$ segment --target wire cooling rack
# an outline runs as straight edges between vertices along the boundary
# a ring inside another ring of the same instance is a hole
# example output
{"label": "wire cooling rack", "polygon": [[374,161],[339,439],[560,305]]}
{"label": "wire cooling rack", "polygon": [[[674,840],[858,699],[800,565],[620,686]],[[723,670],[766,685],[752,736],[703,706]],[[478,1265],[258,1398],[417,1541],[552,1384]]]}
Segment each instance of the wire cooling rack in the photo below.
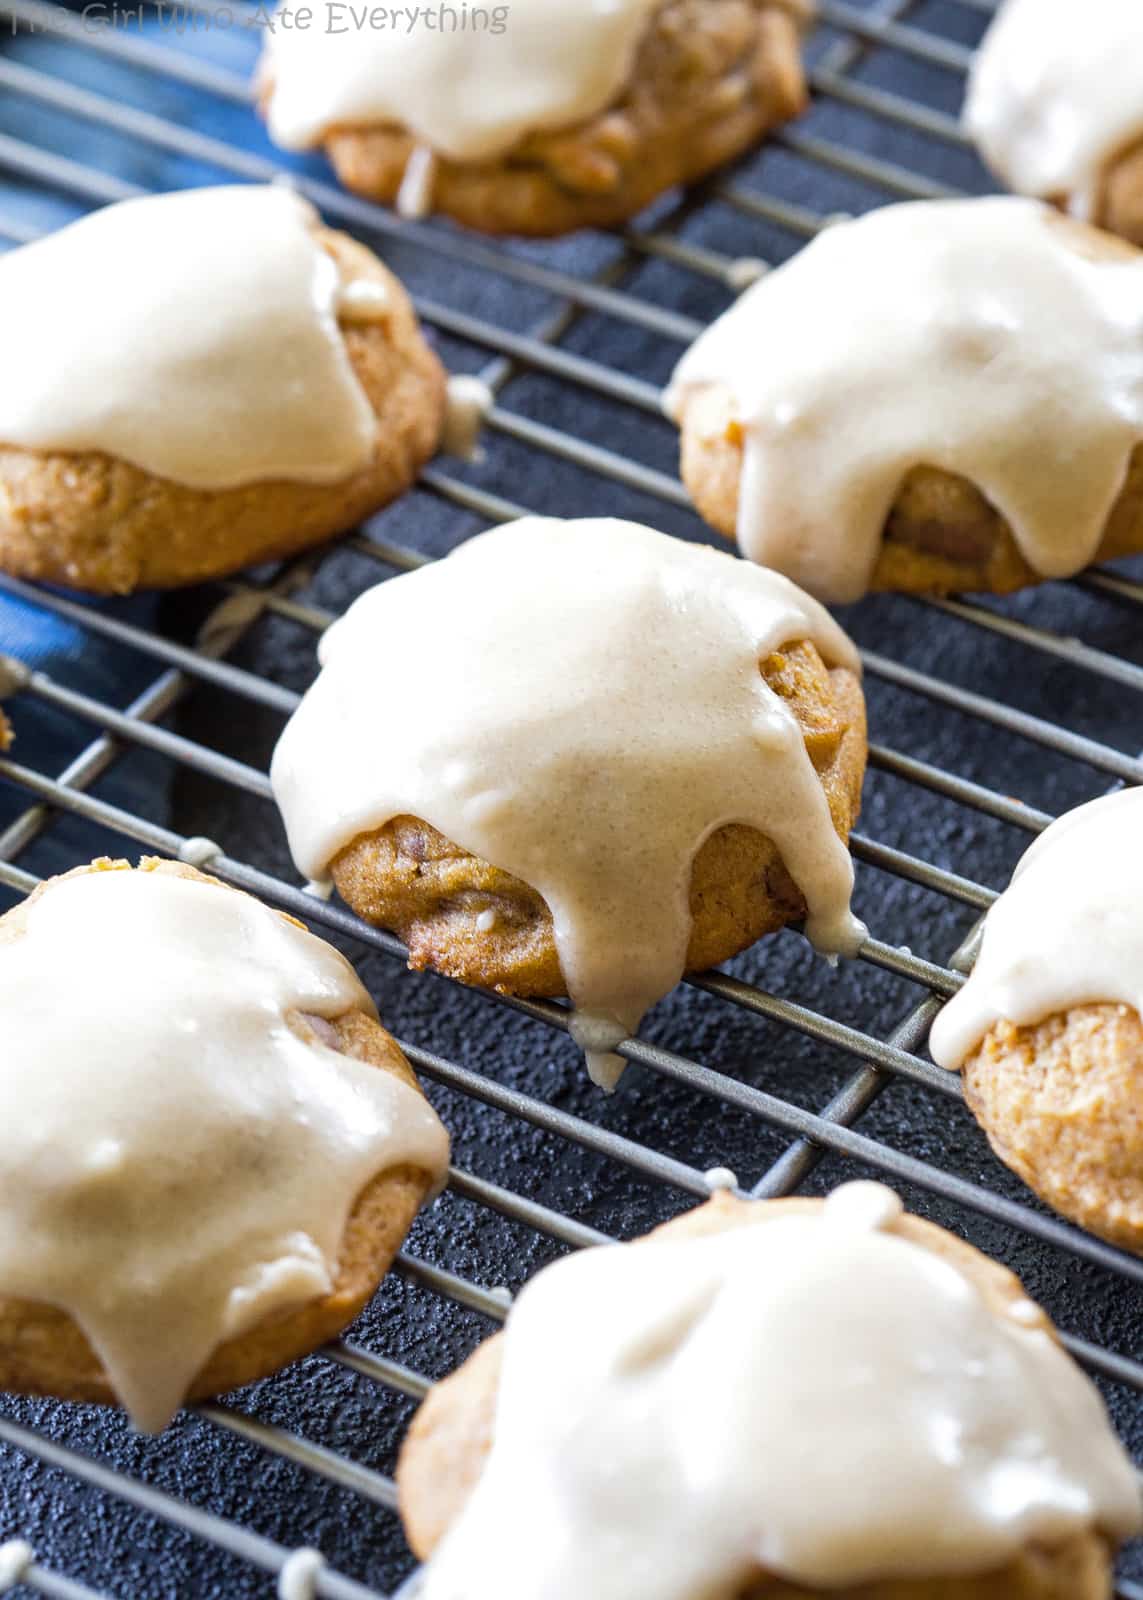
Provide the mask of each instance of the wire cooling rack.
{"label": "wire cooling rack", "polygon": [[[635,1233],[721,1186],[764,1197],[824,1186],[852,1170],[884,1175],[921,1208],[1013,1263],[1060,1320],[1069,1349],[1095,1374],[1129,1443],[1140,1449],[1138,1329],[1143,1263],[1053,1218],[994,1161],[960,1103],[960,1084],[922,1054],[931,1020],[972,960],[974,927],[1020,850],[1061,808],[1142,776],[1137,728],[1143,583],[1101,570],[1008,602],[873,600],[845,619],[863,643],[873,738],[865,824],[852,840],[870,940],[848,973],[831,974],[788,932],[720,972],[694,978],[622,1051],[632,1072],[611,1101],[584,1085],[559,1004],[502,1000],[404,971],[399,941],[304,893],[287,864],[264,768],[269,746],[311,674],[315,636],[366,584],[421,564],[480,526],[532,510],[568,513],[603,507],[701,537],[674,470],[674,435],[658,417],[659,384],[704,319],[842,211],[987,187],[956,121],[966,65],[992,0],[824,0],[810,52],[814,110],[737,172],[663,203],[622,233],[538,247],[490,243],[436,223],[410,224],[337,188],[320,160],[290,161],[265,143],[249,105],[256,27],[243,0],[226,13],[195,0],[162,17],[99,10],[107,26],[38,0],[0,0],[0,241],[19,244],[92,205],[169,185],[291,176],[329,219],[380,247],[409,283],[451,366],[481,375],[493,391],[480,463],[434,462],[405,501],[329,551],[151,607],[97,605],[3,578],[0,591],[40,623],[72,631],[120,669],[131,693],[95,692],[82,655],[73,673],[0,658],[19,743],[0,767],[1,814],[0,885],[13,900],[68,856],[144,851],[190,860],[304,918],[354,956],[458,1139],[448,1192],[420,1222],[360,1333],[232,1401],[194,1408],[159,1442],[137,1440],[110,1414],[9,1399],[1,1408],[0,1580],[71,1600],[224,1593],[373,1599],[400,1586],[411,1565],[393,1518],[392,1450],[414,1402],[504,1315],[513,1283],[555,1252]],[[68,746],[66,765],[20,758],[45,730]],[[1130,1552],[1117,1593],[1143,1598]]]}

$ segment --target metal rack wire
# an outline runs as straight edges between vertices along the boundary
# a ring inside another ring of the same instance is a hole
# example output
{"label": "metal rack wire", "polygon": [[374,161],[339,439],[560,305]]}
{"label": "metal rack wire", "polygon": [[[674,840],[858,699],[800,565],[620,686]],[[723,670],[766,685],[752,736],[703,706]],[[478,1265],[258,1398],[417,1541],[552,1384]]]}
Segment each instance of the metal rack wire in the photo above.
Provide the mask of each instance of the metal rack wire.
{"label": "metal rack wire", "polygon": [[[640,273],[652,264],[736,291],[769,265],[688,236],[696,207],[719,208],[797,243],[829,223],[830,207],[730,176],[624,230],[594,277],[551,264],[559,254],[511,250],[432,225],[407,224],[307,170],[293,179],[331,221],[399,250],[423,320],[472,357],[497,398],[485,420],[489,454],[519,447],[686,517],[688,500],[672,473],[591,437],[513,407],[506,392],[520,375],[540,376],[571,396],[645,418],[658,415],[658,388],[575,344],[593,320],[638,334],[669,360],[700,327],[696,318],[640,289]],[[296,705],[296,693],[231,658],[268,618],[316,636],[332,616],[304,592],[347,557],[376,564],[376,578],[429,560],[375,525],[320,554],[229,585],[189,642],[57,593],[2,578],[0,590],[146,663],[149,682],[124,709],[11,659],[0,658],[0,691],[13,694],[18,725],[51,713],[91,732],[79,753],[58,773],[0,758],[0,779],[26,795],[27,804],[0,834],[0,885],[23,894],[38,880],[20,861],[63,819],[79,819],[145,850],[193,861],[347,941],[347,948],[403,960],[401,944],[216,841],[188,836],[101,796],[100,781],[134,751],[269,805],[266,772],[171,725],[172,714],[205,687],[281,719]],[[1143,1263],[1000,1191],[995,1166],[971,1180],[862,1130],[861,1121],[894,1081],[955,1101],[960,1085],[921,1054],[933,1015],[960,983],[973,953],[972,935],[934,962],[874,930],[860,959],[920,994],[884,1038],[723,972],[687,980],[710,997],[840,1052],[856,1063],[829,1101],[816,1111],[656,1043],[631,1039],[619,1053],[694,1097],[781,1135],[783,1150],[746,1192],[768,1197],[793,1192],[826,1156],[842,1156],[1134,1286],[1143,1285]],[[0,24],[62,37],[77,71],[55,71],[0,51],[0,92],[75,120],[94,134],[156,151],[206,172],[209,181],[281,177],[280,159],[194,126],[90,86],[93,63],[130,67],[158,90],[172,84],[238,116],[249,110],[248,77],[200,50],[123,29],[80,30],[49,0],[0,0]],[[970,49],[960,38],[987,18],[992,0],[823,0],[810,80],[819,106],[867,120],[915,160],[918,140],[965,152],[953,110]],[[239,1558],[297,1590],[344,1600],[376,1600],[380,1592],[308,1554],[303,1520],[295,1550],[0,1413],[0,1441]],[[422,1078],[619,1165],[634,1177],[693,1199],[738,1179],[686,1161],[422,1047],[412,1038],[400,1041]],[[1143,760],[1093,736],[866,649],[869,679],[1088,769],[1110,784],[1143,781]],[[954,195],[955,186],[821,130],[813,118],[775,136],[774,151],[801,164],[824,195],[835,177],[877,200]],[[927,602],[927,625],[968,624],[1053,664],[1131,692],[1143,688],[1143,665],[985,603]],[[392,1512],[395,1489],[389,1476],[229,1404],[197,1408],[208,1422]],[[874,771],[1032,836],[1051,821],[1048,812],[918,755],[873,743]],[[0,131],[0,178],[11,177],[85,207],[141,192],[141,186],[101,166]],[[418,261],[509,281],[545,305],[524,333],[420,292]],[[571,1249],[605,1240],[600,1231],[459,1164],[450,1175],[451,1193]],[[863,866],[980,913],[996,892],[970,875],[858,832],[852,846]],[[419,490],[464,526],[555,506],[521,506],[481,484],[480,473],[437,463],[423,472]],[[494,1322],[504,1317],[507,1295],[409,1252],[397,1264],[406,1281]],[[427,1387],[422,1373],[344,1340],[323,1351],[323,1360],[416,1400]],[[1065,1329],[1071,1351],[1107,1383],[1143,1390],[1143,1362]],[[111,1598],[7,1546],[11,1572],[34,1592],[86,1600]],[[883,57],[902,59],[935,77],[931,103],[885,86],[874,69]],[[1143,583],[1095,571],[1074,586],[1103,605],[1143,606]],[[567,1029],[562,1005],[481,996],[546,1026]],[[39,228],[0,207],[0,240],[26,242]],[[1119,1594],[1141,1600],[1143,1587],[1124,1577]],[[583,342],[592,353],[609,345],[589,330]],[[204,16],[213,8],[195,0],[185,10]],[[979,184],[965,154],[967,190]]]}

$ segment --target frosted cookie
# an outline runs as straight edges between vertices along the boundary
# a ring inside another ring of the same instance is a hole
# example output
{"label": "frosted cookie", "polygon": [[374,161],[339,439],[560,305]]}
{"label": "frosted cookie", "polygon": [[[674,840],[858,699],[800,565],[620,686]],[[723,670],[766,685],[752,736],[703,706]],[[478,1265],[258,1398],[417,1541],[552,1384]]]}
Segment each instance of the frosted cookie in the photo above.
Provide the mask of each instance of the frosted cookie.
{"label": "frosted cookie", "polygon": [[264,1376],[336,1335],[370,1299],[424,1200],[445,1179],[448,1137],[347,961],[296,922],[188,867],[146,860],[139,870],[105,860],[50,881],[0,920],[0,1014],[5,1019],[0,1088],[0,1389],[124,1405],[139,1428],[158,1431],[184,1400],[213,1395]]}
{"label": "frosted cookie", "polygon": [[1140,1528],[1139,1487],[1095,1389],[1057,1344],[1050,1323],[1013,1275],[935,1225],[905,1214],[892,1190],[857,1182],[826,1199],[743,1203],[723,1194],[637,1243],[580,1251],[544,1269],[518,1295],[505,1329],[427,1396],[404,1443],[397,1474],[402,1516],[412,1549],[427,1561],[420,1596],[428,1600],[797,1600],[1110,1600],[1113,1547]]}
{"label": "frosted cookie", "polygon": [[1078,9],[1073,0],[1005,0],[982,42],[970,72],[964,120],[985,161],[1010,189],[1057,203],[1078,217],[1143,244],[1143,11],[1136,0],[1094,0]]}
{"label": "frosted cookie", "polygon": [[1143,790],[1131,789],[1080,807],[1057,820],[1025,853],[1009,886],[987,914],[979,957],[969,980],[938,1016],[930,1037],[934,1060],[963,1074],[966,1097],[999,1157],[1058,1212],[1122,1247],[1143,1254],[1143,1128],[1138,1117],[1143,1073]]}
{"label": "frosted cookie", "polygon": [[[804,912],[808,936],[826,953],[853,953],[864,931],[848,910],[854,872],[844,843],[858,810],[867,745],[856,650],[823,610],[785,580],[724,555],[621,521],[526,518],[474,538],[445,560],[380,585],[362,596],[321,641],[321,674],[284,732],[272,762],[272,780],[298,868],[307,879],[330,879],[360,916],[401,933],[413,964],[517,995],[570,995],[576,1008],[573,1028],[599,1081],[613,1084],[623,1063],[602,1058],[687,971],[716,964]],[[409,693],[389,692],[415,671]]]}
{"label": "frosted cookie", "polygon": [[1143,550],[1143,254],[1113,238],[1068,221],[1036,201],[1011,198],[899,204],[829,228],[788,263],[760,281],[694,343],[676,369],[663,403],[681,429],[681,474],[701,514],[753,559],[783,572],[823,600],[850,603],[869,590],[1008,592],[1045,578],[1069,577],[1091,562]]}
{"label": "frosted cookie", "polygon": [[415,216],[436,210],[483,232],[546,235],[618,223],[639,211],[662,191],[700,176],[750,148],[770,128],[800,113],[806,101],[798,32],[811,13],[811,0],[598,0],[572,5],[544,0],[514,0],[510,7],[456,7],[457,28],[348,26],[345,31],[270,30],[259,78],[271,136],[289,149],[323,145],[346,186]]}
{"label": "frosted cookie", "polygon": [[[0,258],[0,295],[22,312],[6,324],[0,387],[0,569],[100,593],[194,582],[299,551],[351,526],[406,489],[440,437],[446,382],[401,285],[363,245],[322,228],[312,207],[278,186],[189,190],[117,204]],[[97,309],[75,284],[100,284]]]}

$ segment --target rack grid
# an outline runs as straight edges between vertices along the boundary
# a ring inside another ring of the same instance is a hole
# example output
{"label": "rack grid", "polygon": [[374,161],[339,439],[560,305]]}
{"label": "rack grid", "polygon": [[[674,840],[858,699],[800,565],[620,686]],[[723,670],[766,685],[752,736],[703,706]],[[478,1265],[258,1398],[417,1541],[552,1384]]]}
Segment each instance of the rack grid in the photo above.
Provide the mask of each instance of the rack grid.
{"label": "rack grid", "polygon": [[[410,499],[444,542],[525,511],[572,509],[560,501],[586,481],[683,536],[701,532],[675,474],[657,386],[630,369],[664,373],[707,315],[844,209],[981,191],[986,186],[955,117],[963,73],[993,0],[823,0],[810,54],[814,108],[807,120],[776,133],[758,164],[655,207],[649,219],[575,249],[514,247],[468,237],[437,223],[411,224],[334,186],[319,162],[289,164],[256,134],[247,68],[257,46],[249,0],[235,0],[236,26],[220,41],[205,23],[217,6],[189,0],[185,34],[113,26],[87,30],[52,0],[0,0],[0,106],[19,103],[86,133],[92,158],[0,129],[0,180],[52,203],[41,212],[0,195],[0,240],[20,244],[72,211],[146,191],[122,152],[151,153],[182,181],[262,181],[287,175],[328,218],[389,252],[451,359],[489,384],[483,464],[432,463]],[[962,981],[975,949],[971,922],[991,904],[996,886],[860,829],[852,841],[862,884],[895,881],[922,940],[929,895],[955,909],[957,934],[931,959],[903,946],[874,915],[859,962],[911,999],[882,1033],[839,1020],[828,971],[814,970],[809,1003],[724,971],[690,978],[687,985],[765,1029],[770,1023],[850,1064],[817,1109],[648,1038],[626,1041],[619,1053],[691,1104],[779,1142],[751,1182],[611,1128],[597,1098],[563,1110],[539,1076],[522,1088],[498,1076],[495,1049],[480,1071],[405,1036],[400,1042],[423,1080],[465,1102],[569,1143],[630,1177],[635,1231],[725,1183],[741,1194],[774,1197],[814,1182],[819,1164],[849,1160],[994,1231],[996,1241],[1031,1240],[1067,1273],[1102,1274],[1129,1300],[1143,1283],[1143,1262],[1052,1218],[983,1154],[969,1175],[864,1129],[890,1087],[906,1085],[955,1110],[960,1084],[922,1054],[933,1015]],[[279,727],[299,697],[282,675],[260,671],[259,633],[271,627],[309,646],[354,591],[438,554],[392,534],[399,507],[329,549],[215,588],[192,628],[148,619],[3,577],[0,592],[130,659],[146,683],[123,707],[14,658],[0,658],[0,678],[19,735],[48,718],[83,733],[77,753],[58,771],[0,758],[0,781],[25,799],[0,834],[0,886],[15,897],[34,888],[36,848],[62,828],[84,824],[118,845],[189,860],[299,916],[361,957],[400,964],[402,945],[282,875],[280,848],[229,853],[224,826],[207,838],[109,798],[103,780],[145,756],[172,778],[273,814],[265,768],[202,729],[221,706]],[[317,1557],[302,1495],[292,1542],[270,1538],[179,1491],[131,1472],[59,1437],[51,1414],[30,1424],[0,1411],[0,1442],[28,1457],[147,1514],[160,1552],[169,1524],[259,1570],[283,1595],[375,1600],[383,1591]],[[1093,636],[1129,639],[1121,654],[1036,619],[1034,602],[906,601],[924,630],[975,629],[989,646],[1016,650],[1025,673],[1062,672],[1120,700],[1143,688],[1143,662],[1131,658],[1143,583],[1099,569],[1064,587]],[[1143,760],[1104,737],[869,647],[862,651],[871,690],[908,697],[949,718],[1084,773],[1096,789],[1143,780]],[[1014,851],[1050,822],[1053,808],[1016,799],[993,780],[873,739],[870,766],[900,807],[912,793],[998,824]],[[195,1408],[205,1423],[391,1514],[395,1489],[387,1473],[230,1401]],[[400,1280],[475,1318],[463,1341],[504,1317],[508,1291],[479,1283],[480,1263],[448,1266],[448,1227],[431,1213],[396,1268]],[[500,1180],[455,1164],[446,1198],[498,1216],[555,1249],[604,1243],[611,1235]],[[0,1543],[0,1579],[73,1600],[123,1600],[139,1590],[89,1585],[35,1559],[31,1547]],[[1126,1411],[1143,1385],[1143,1361],[1106,1345],[1082,1319],[1063,1338]],[[429,1381],[413,1367],[346,1339],[324,1349],[319,1360],[414,1401]],[[485,995],[456,998],[446,1003],[469,1007],[474,1031],[505,1011],[566,1033],[564,1006]],[[551,470],[552,500],[526,506],[504,492],[522,458]],[[480,290],[486,279],[530,308],[524,331]],[[160,1565],[146,1593],[189,1593]],[[1117,1594],[1143,1600],[1130,1557]],[[641,1184],[670,1196],[639,1215]]]}

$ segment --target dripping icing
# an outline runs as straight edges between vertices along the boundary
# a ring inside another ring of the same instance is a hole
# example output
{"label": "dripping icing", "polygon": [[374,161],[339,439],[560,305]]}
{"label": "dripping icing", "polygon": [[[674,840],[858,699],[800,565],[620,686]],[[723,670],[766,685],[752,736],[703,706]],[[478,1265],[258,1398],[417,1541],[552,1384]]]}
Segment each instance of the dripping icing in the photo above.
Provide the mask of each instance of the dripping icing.
{"label": "dripping icing", "polygon": [[[1143,258],[1116,244],[1114,258],[1094,260],[1054,212],[1034,201],[1003,198],[898,204],[834,226],[741,297],[683,356],[665,396],[665,409],[678,422],[704,391],[726,390],[745,435],[736,532],[744,553],[831,602],[853,602],[868,588],[891,507],[909,470],[926,464],[972,481],[1008,522],[1023,556],[1042,577],[1067,577],[1091,561],[1143,433]],[[917,374],[925,374],[924,405],[917,403]]]}
{"label": "dripping icing", "polygon": [[[99,1356],[117,1394],[141,1429],[164,1426],[220,1343],[330,1290],[349,1209],[368,1180],[387,1167],[409,1161],[439,1182],[447,1164],[447,1136],[426,1100],[396,1077],[328,1048],[322,1041],[329,1019],[373,1005],[340,954],[243,893],[159,871],[99,871],[57,881],[25,909],[24,930],[0,939],[0,1010],[5,1018],[0,1084],[8,1114],[0,1128],[0,1285],[4,1294],[56,1306],[71,1315]],[[68,1006],[59,1006],[60,973],[68,974]]]}
{"label": "dripping icing", "polygon": [[437,157],[433,151],[424,145],[418,144],[413,149],[408,158],[396,200],[396,209],[398,214],[410,220],[419,220],[429,215],[432,210]]}
{"label": "dripping icing", "polygon": [[[808,902],[807,932],[822,951],[853,953],[864,931],[848,910],[853,871],[793,714],[761,678],[759,663],[783,644],[808,638],[828,663],[858,670],[856,651],[825,611],[783,579],[716,552],[617,521],[526,518],[471,540],[450,557],[368,591],[321,639],[321,674],[287,727],[275,753],[271,777],[300,872],[320,881],[342,847],[399,814],[419,817],[458,845],[532,885],[551,908],[561,967],[598,1075],[613,1082],[622,1064],[607,1055],[682,974],[690,931],[689,886],[694,855],[711,832],[738,821],[771,837]],[[417,693],[377,703],[373,685],[403,672],[417,657]],[[343,729],[367,726],[370,738],[346,739]],[[431,625],[434,649],[421,648]]]}

